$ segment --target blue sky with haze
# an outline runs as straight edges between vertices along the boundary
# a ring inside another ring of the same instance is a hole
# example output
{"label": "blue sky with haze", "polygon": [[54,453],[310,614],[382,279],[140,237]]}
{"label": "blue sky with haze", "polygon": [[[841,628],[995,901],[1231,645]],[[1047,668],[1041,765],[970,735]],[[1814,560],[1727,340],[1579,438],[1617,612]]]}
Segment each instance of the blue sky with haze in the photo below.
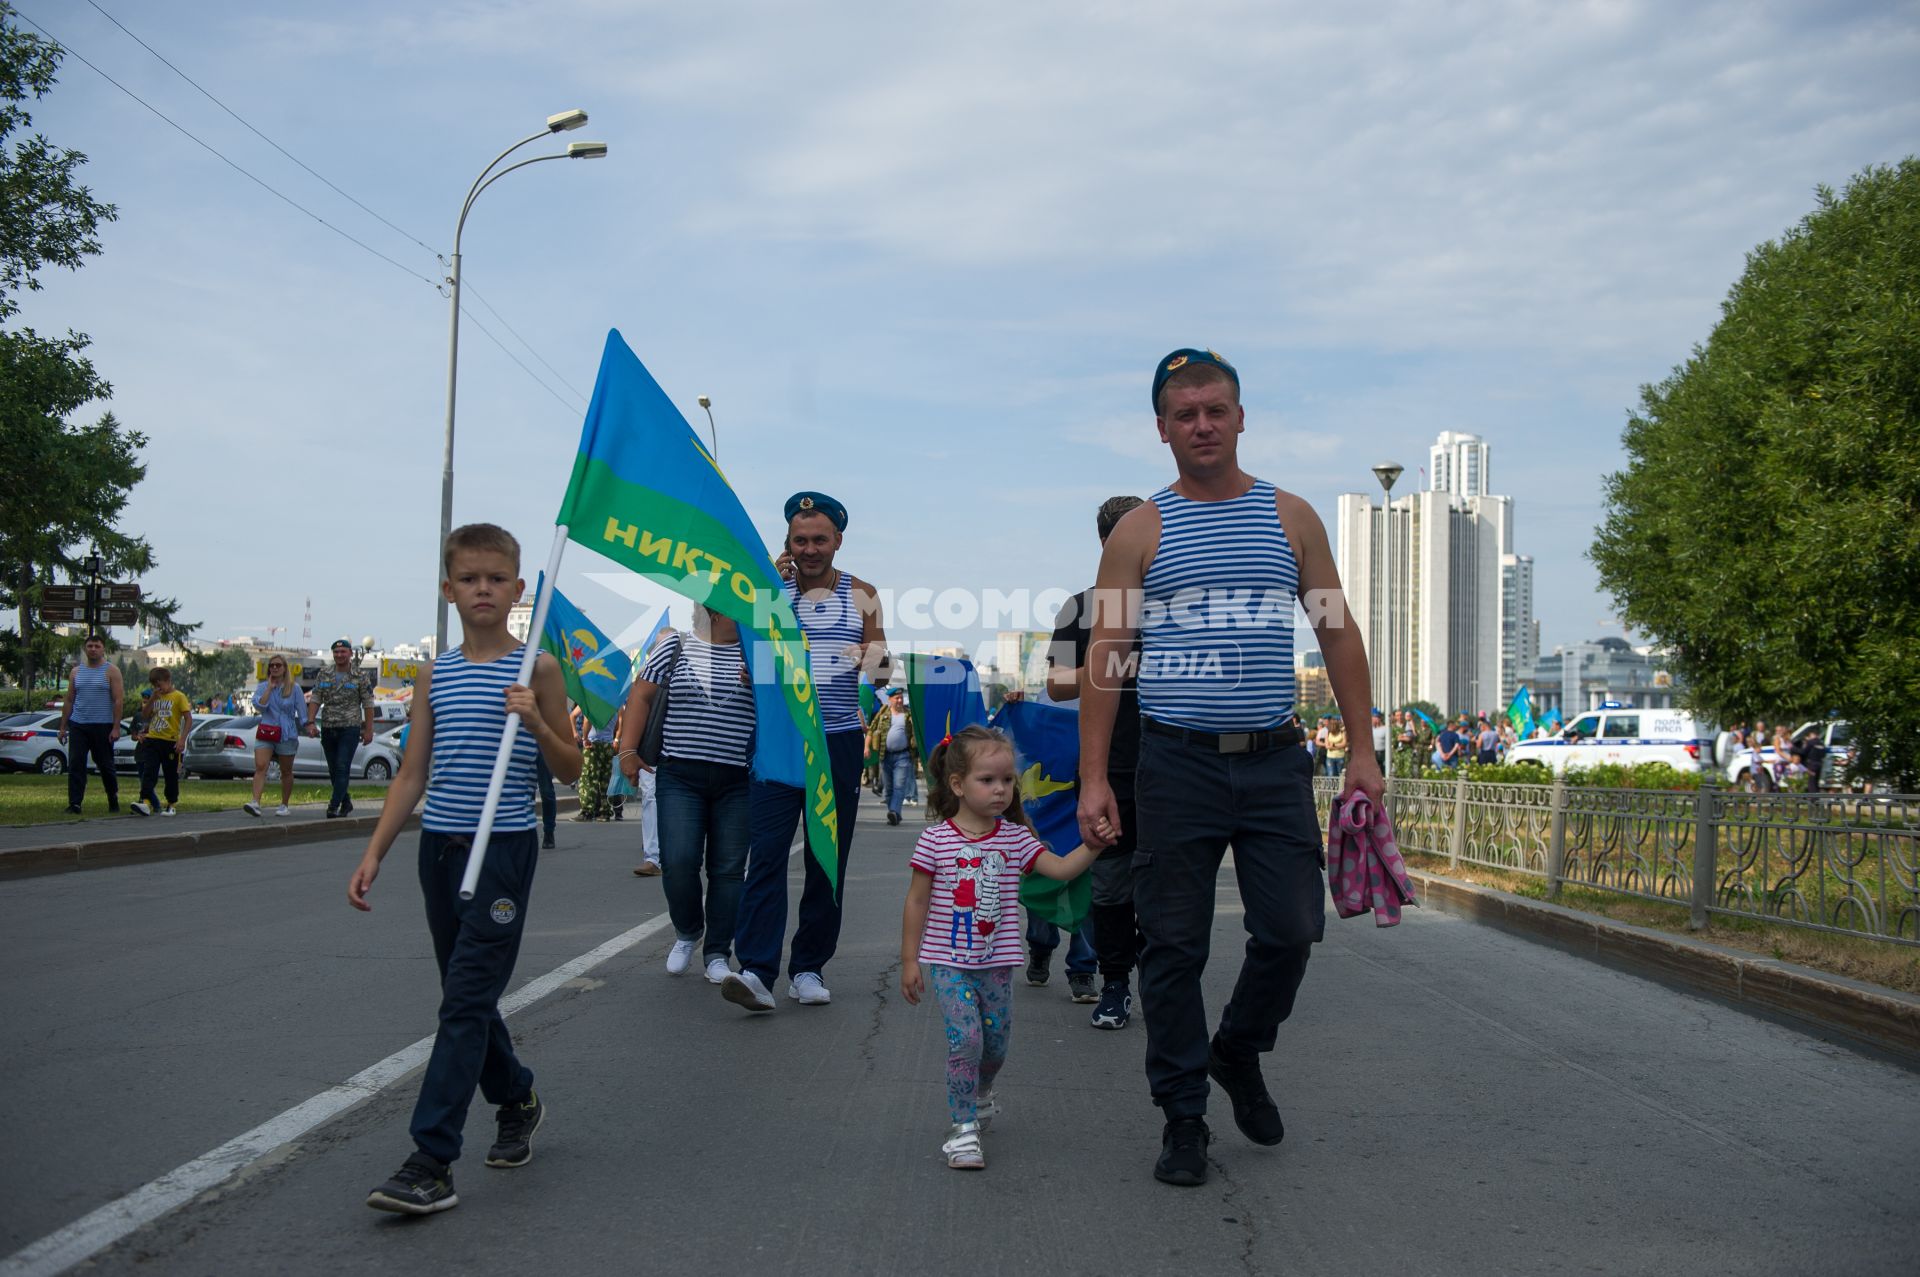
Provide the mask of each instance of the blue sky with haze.
{"label": "blue sky with haze", "polygon": [[[713,396],[722,464],[771,544],[789,491],[817,486],[852,507],[843,566],[885,587],[1079,588],[1095,567],[1094,507],[1109,494],[1151,491],[1172,475],[1147,403],[1153,361],[1173,346],[1212,345],[1240,367],[1249,419],[1242,464],[1312,499],[1330,525],[1338,493],[1370,489],[1377,459],[1418,467],[1439,430],[1475,431],[1493,444],[1493,490],[1515,495],[1518,549],[1535,556],[1545,643],[1592,638],[1609,609],[1585,556],[1627,409],[1707,335],[1747,250],[1808,212],[1815,187],[1906,155],[1920,136],[1920,7],[1905,5],[1042,3],[933,6],[490,2],[293,6],[100,0],[108,11],[299,158],[436,250],[449,249],[460,197],[488,158],[562,108],[586,107],[609,159],[531,167],[486,192],[465,232],[466,281],[572,383],[563,389],[469,292],[468,309],[559,392],[542,389],[470,323],[463,325],[455,518],[502,521],[527,544],[529,580],[548,543],[605,330],[617,326],[684,411]],[[54,142],[87,152],[86,182],[121,209],[101,257],[26,299],[22,323],[88,332],[120,418],[149,435],[148,472],[123,521],[155,544],[151,589],[177,595],[211,638],[300,624],[310,594],[317,644],[341,632],[399,642],[431,632],[447,327],[434,256],[333,194],[220,111],[81,0],[18,0],[22,13],[254,173],[407,268],[378,261],[247,180],[70,58],[34,121]],[[584,609],[617,632],[643,612],[572,550],[562,584]]]}

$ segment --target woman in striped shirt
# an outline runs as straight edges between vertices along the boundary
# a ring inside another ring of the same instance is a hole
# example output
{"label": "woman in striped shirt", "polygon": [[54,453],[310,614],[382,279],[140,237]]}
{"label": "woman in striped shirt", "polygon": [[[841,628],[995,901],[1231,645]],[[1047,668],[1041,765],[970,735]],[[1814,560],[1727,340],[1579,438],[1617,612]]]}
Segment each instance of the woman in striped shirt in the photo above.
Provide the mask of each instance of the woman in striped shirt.
{"label": "woman in striped shirt", "polygon": [[[641,770],[655,770],[638,756],[637,745],[662,687],[668,697],[656,785],[664,890],[676,938],[665,963],[669,974],[684,974],[697,944],[702,946],[706,978],[716,986],[726,979],[749,844],[749,768],[755,720],[752,689],[747,679],[736,622],[696,604],[692,632],[659,644],[634,683],[622,715],[618,759],[624,776],[637,786]],[[703,865],[707,876],[704,904],[700,880]]]}

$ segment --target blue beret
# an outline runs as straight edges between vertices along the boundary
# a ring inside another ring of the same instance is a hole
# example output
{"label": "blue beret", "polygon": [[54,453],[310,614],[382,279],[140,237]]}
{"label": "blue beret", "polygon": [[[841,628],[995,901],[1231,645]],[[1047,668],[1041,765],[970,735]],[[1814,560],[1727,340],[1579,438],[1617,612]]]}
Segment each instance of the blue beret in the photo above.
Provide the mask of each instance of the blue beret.
{"label": "blue beret", "polygon": [[1189,348],[1181,348],[1163,358],[1157,366],[1152,386],[1151,400],[1157,415],[1159,408],[1160,393],[1169,377],[1183,367],[1196,364],[1212,365],[1222,370],[1232,381],[1237,392],[1241,386],[1236,369],[1222,357],[1212,350]]}
{"label": "blue beret", "polygon": [[795,516],[804,512],[824,514],[832,521],[837,530],[844,531],[848,522],[848,515],[845,507],[837,500],[820,492],[805,491],[794,494],[785,504],[785,517],[790,522]]}

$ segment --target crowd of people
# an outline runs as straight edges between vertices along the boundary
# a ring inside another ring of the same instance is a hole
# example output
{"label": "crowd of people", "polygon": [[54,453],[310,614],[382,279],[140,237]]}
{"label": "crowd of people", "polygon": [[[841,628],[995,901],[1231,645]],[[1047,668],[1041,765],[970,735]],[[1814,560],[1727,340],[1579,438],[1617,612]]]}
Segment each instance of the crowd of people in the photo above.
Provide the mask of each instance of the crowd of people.
{"label": "crowd of people", "polygon": [[[1097,580],[1056,627],[1047,686],[1055,700],[1079,702],[1078,846],[1045,848],[1024,815],[1012,741],[984,725],[942,736],[926,756],[926,821],[903,873],[900,991],[907,1003],[937,1002],[947,1041],[944,1160],[956,1170],[982,1169],[1012,1039],[1023,876],[1092,880],[1086,956],[1103,981],[1092,1025],[1112,1031],[1129,1023],[1138,971],[1147,1087],[1164,1120],[1152,1174],[1165,1184],[1195,1186],[1209,1177],[1207,1106],[1212,1085],[1227,1092],[1235,1126],[1254,1144],[1279,1144],[1285,1125],[1261,1075],[1325,926],[1312,759],[1293,711],[1292,620],[1297,596],[1340,597],[1327,534],[1309,503],[1239,469],[1236,440],[1245,427],[1238,372],[1213,351],[1186,348],[1156,365],[1151,403],[1178,475],[1149,498],[1114,498],[1096,512],[1102,548]],[[410,1125],[413,1152],[366,1200],[376,1209],[426,1215],[457,1204],[451,1173],[475,1090],[497,1109],[488,1167],[526,1166],[546,1108],[496,1006],[512,974],[541,843],[534,801],[542,765],[561,783],[581,783],[586,814],[601,816],[599,776],[654,777],[664,889],[675,936],[666,964],[673,977],[691,970],[695,951],[723,1000],[754,1016],[772,1013],[784,961],[787,998],[804,1007],[827,1007],[863,781],[880,780],[895,825],[914,788],[912,712],[897,692],[863,719],[860,680],[886,689],[894,672],[874,587],[836,565],[849,512],[826,493],[806,490],[787,500],[781,568],[787,599],[804,633],[837,822],[837,855],[804,854],[797,925],[787,937],[790,852],[812,793],[752,771],[753,695],[734,622],[698,606],[691,629],[655,645],[607,737],[571,723],[558,662],[541,652],[526,685],[517,681],[522,649],[505,630],[506,609],[522,589],[517,541],[492,524],[457,528],[444,546],[445,594],[461,615],[463,642],[420,673],[413,702],[412,743],[346,894],[365,911],[384,859],[422,796],[418,874],[442,982],[439,1026]],[[1247,941],[1231,996],[1214,1025],[1203,1001],[1218,871],[1231,844]],[[1356,720],[1367,712],[1367,657],[1343,604],[1314,622],[1340,712]],[[457,892],[509,713],[522,717],[476,890]],[[1140,599],[1155,607],[1195,594],[1227,600],[1188,610],[1179,627],[1138,622],[1136,612],[1092,607],[1094,596]],[[1353,751],[1340,733],[1345,792],[1378,805],[1383,781],[1373,750]],[[1193,674],[1215,656],[1230,649],[1236,666],[1227,676]],[[1250,620],[1243,601],[1249,589],[1275,602]]]}

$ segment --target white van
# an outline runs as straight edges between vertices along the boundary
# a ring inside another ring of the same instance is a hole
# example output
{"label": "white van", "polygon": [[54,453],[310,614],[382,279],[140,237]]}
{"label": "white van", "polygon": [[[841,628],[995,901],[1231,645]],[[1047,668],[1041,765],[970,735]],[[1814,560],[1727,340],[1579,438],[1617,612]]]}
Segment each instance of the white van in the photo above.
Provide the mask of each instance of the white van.
{"label": "white van", "polygon": [[1611,762],[1627,766],[1658,761],[1684,772],[1701,770],[1703,761],[1711,767],[1715,730],[1696,721],[1684,711],[1665,709],[1636,709],[1609,702],[1568,722],[1559,736],[1520,741],[1508,751],[1506,762],[1540,767],[1559,775],[1571,768],[1588,768]]}

